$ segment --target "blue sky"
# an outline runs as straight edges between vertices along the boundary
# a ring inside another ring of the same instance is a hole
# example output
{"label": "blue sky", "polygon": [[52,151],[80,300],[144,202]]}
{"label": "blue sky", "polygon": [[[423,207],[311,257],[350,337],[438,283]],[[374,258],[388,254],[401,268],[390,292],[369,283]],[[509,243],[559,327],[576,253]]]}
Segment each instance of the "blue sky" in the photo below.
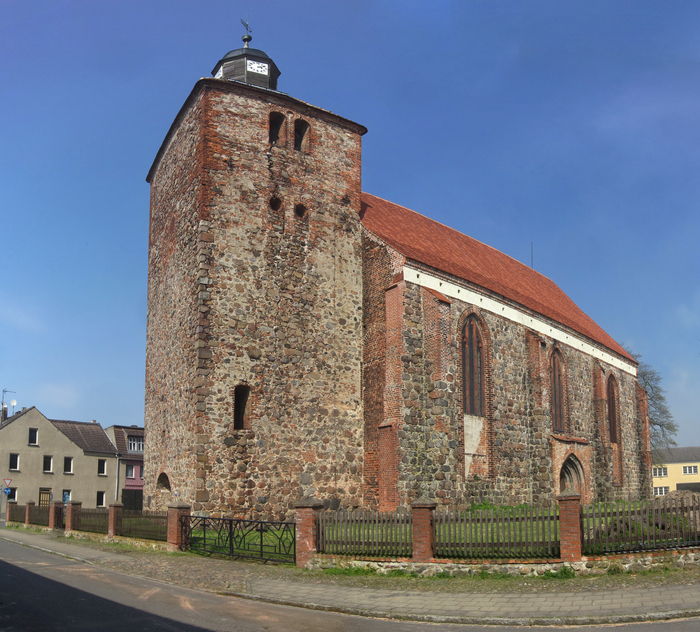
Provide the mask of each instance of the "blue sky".
{"label": "blue sky", "polygon": [[282,72],[278,89],[369,127],[363,142],[363,189],[441,221],[529,264],[532,241],[535,268],[552,279],[618,341],[630,347],[661,372],[672,412],[680,426],[679,445],[700,445],[700,211],[700,3],[693,1],[542,0],[364,1],[121,1],[0,0],[0,212],[2,244],[0,287],[0,384],[20,406],[36,406],[50,418],[143,425],[149,185],[144,180],[166,131],[197,79],[207,75],[224,53],[240,46],[240,18],[250,16],[254,46],[268,52]]}

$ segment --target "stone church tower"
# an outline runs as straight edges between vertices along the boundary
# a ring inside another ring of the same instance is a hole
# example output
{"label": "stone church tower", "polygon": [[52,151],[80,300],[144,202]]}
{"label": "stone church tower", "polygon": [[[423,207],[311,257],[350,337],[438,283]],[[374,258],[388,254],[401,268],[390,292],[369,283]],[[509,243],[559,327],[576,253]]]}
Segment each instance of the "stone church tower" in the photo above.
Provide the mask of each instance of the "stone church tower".
{"label": "stone church tower", "polygon": [[146,381],[146,504],[154,509],[176,498],[208,513],[284,519],[299,497],[314,493],[335,505],[362,505],[363,430],[361,384],[362,349],[361,188],[361,138],[366,128],[277,91],[278,68],[264,52],[249,47],[250,37],[246,35],[244,47],[227,53],[215,66],[212,77],[199,80],[173,122],[147,177],[151,186]]}

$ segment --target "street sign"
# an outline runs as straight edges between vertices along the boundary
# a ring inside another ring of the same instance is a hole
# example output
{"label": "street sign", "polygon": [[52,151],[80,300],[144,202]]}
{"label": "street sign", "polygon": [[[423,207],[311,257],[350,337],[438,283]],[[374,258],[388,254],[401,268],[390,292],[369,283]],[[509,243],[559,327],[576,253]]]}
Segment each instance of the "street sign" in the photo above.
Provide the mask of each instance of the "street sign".
{"label": "street sign", "polygon": [[4,485],[6,488],[9,487],[12,481],[12,479],[4,479]]}
{"label": "street sign", "polygon": [[11,489],[9,487],[5,487],[3,490],[3,493],[7,496],[9,496],[11,493]]}

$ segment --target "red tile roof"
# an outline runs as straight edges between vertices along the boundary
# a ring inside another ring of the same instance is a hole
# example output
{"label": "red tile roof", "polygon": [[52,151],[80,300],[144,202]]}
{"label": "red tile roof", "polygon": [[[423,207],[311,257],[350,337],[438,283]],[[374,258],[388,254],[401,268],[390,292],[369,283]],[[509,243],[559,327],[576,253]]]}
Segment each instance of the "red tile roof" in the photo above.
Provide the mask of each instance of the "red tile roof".
{"label": "red tile roof", "polygon": [[630,360],[630,355],[587,315],[552,281],[534,270],[499,251],[457,231],[411,210],[363,192],[361,216],[362,224],[371,232],[409,259],[455,276],[491,291],[564,325]]}

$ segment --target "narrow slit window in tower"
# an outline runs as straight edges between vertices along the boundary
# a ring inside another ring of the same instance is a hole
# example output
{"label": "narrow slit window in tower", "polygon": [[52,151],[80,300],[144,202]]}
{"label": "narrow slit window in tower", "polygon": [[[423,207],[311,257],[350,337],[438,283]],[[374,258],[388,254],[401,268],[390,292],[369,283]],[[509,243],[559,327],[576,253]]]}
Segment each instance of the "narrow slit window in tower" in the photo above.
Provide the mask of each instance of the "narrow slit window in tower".
{"label": "narrow slit window in tower", "polygon": [[295,122],[294,139],[294,148],[298,151],[304,151],[306,150],[309,125],[307,122],[301,119],[297,119]]}
{"label": "narrow slit window in tower", "polygon": [[247,403],[250,391],[250,387],[246,385],[237,385],[234,390],[234,430],[245,429],[246,413]]}
{"label": "narrow slit window in tower", "polygon": [[284,115],[278,112],[271,112],[269,118],[269,143],[272,145],[277,145],[280,138],[285,120]]}

